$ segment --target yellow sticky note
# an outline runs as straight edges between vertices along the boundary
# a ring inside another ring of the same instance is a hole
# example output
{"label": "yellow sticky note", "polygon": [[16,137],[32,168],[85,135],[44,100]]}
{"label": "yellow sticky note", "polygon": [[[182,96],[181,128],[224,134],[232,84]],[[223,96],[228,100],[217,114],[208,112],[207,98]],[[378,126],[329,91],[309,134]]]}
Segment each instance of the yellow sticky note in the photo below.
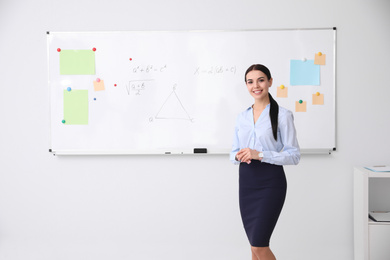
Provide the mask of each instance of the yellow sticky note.
{"label": "yellow sticky note", "polygon": [[326,56],[325,54],[321,54],[321,55],[318,53],[315,54],[314,64],[319,65],[325,65],[326,63]]}
{"label": "yellow sticky note", "polygon": [[304,101],[301,103],[298,101],[296,101],[295,106],[295,111],[298,112],[306,112],[307,103],[308,102]]}
{"label": "yellow sticky note", "polygon": [[105,80],[100,80],[99,82],[95,81],[93,81],[94,86],[94,90],[96,91],[100,91],[105,90],[104,81]]}
{"label": "yellow sticky note", "polygon": [[286,98],[288,97],[288,89],[287,87],[283,87],[283,89],[280,85],[278,88],[277,86],[277,97]]}
{"label": "yellow sticky note", "polygon": [[312,104],[315,105],[323,105],[324,103],[324,94],[321,94],[317,96],[317,94],[313,94],[312,97]]}

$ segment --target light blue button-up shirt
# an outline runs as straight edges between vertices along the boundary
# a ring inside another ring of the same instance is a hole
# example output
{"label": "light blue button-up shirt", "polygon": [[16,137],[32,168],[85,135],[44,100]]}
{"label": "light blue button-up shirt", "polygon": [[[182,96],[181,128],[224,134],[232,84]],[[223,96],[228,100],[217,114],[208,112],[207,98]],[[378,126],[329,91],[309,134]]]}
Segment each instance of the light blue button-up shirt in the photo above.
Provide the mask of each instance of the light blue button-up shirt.
{"label": "light blue button-up shirt", "polygon": [[239,114],[237,118],[232,148],[230,155],[230,159],[234,164],[238,164],[241,162],[235,160],[236,155],[239,150],[246,148],[253,149],[263,153],[263,157],[262,162],[278,165],[285,165],[298,164],[300,159],[300,150],[296,134],[296,130],[294,124],[294,120],[292,112],[284,108],[279,106],[277,141],[274,140],[271,122],[269,114],[270,104],[268,104],[256,122],[254,124],[253,108],[251,107]]}

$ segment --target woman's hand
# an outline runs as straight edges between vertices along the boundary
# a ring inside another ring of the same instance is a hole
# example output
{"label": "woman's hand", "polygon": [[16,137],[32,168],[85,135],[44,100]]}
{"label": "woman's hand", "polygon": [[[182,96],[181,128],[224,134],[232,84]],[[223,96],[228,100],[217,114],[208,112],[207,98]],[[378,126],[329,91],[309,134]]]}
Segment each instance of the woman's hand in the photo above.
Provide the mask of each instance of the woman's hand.
{"label": "woman's hand", "polygon": [[244,148],[239,151],[236,156],[239,161],[244,162],[250,164],[252,159],[257,160],[262,159],[258,157],[259,152],[258,151],[250,149],[251,148]]}

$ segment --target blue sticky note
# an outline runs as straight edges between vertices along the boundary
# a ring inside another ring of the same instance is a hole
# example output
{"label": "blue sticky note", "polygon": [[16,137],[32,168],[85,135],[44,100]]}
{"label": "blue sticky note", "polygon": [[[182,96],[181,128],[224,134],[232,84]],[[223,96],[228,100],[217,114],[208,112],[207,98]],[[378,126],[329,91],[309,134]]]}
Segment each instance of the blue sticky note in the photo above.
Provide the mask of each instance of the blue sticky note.
{"label": "blue sticky note", "polygon": [[314,64],[314,60],[308,60],[304,61],[300,60],[291,60],[290,63],[290,85],[320,85],[320,65],[318,65]]}

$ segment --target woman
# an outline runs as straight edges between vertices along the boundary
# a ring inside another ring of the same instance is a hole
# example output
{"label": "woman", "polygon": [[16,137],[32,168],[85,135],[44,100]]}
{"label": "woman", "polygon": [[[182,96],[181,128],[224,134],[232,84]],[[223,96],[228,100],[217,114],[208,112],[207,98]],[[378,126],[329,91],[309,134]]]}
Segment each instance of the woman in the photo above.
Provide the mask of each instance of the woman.
{"label": "woman", "polygon": [[269,241],[283,206],[285,198],[287,185],[283,165],[298,164],[300,157],[300,151],[296,135],[292,112],[279,106],[268,92],[273,80],[269,69],[263,65],[256,64],[249,67],[245,74],[245,80],[248,91],[254,99],[254,104],[238,116],[236,123],[234,139],[230,158],[233,163],[239,164],[239,198],[241,215],[245,230],[251,246],[252,260],[272,260],[276,259],[269,247]]}

